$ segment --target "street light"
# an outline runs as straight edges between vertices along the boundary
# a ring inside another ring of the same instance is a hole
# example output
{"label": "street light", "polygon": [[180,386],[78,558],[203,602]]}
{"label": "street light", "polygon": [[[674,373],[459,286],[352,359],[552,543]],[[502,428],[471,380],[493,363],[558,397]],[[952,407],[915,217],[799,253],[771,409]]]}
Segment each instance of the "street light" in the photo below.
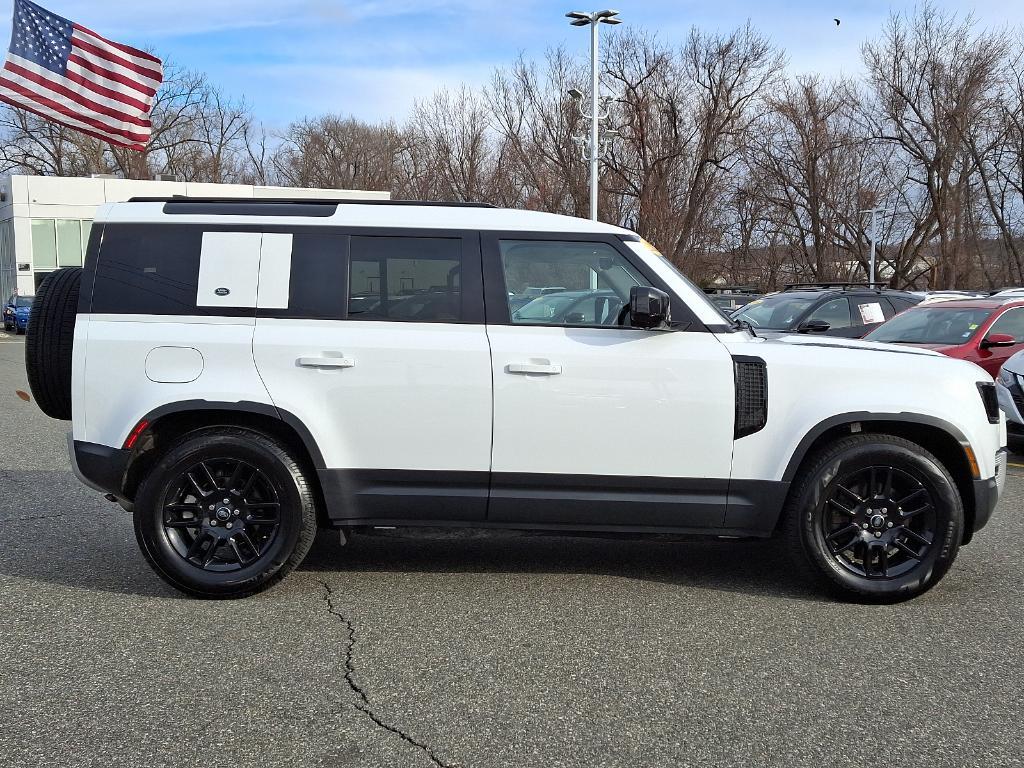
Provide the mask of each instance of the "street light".
{"label": "street light", "polygon": [[[577,27],[591,26],[591,109],[590,118],[591,122],[588,157],[590,168],[590,219],[597,221],[598,189],[599,130],[599,122],[601,118],[599,114],[599,25],[603,23],[613,25],[622,23],[617,17],[619,11],[611,10],[588,12],[573,11],[566,14],[567,18],[571,19],[570,24]],[[582,93],[577,89],[572,89],[569,94],[575,98],[582,99]]]}

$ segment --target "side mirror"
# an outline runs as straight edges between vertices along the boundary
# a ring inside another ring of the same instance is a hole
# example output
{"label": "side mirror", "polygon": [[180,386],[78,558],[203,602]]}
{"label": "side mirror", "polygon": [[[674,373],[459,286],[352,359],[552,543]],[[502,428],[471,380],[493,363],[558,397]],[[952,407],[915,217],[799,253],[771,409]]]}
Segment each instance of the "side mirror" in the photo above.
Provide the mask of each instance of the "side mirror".
{"label": "side mirror", "polygon": [[811,319],[800,324],[796,330],[800,333],[822,333],[828,331],[830,327],[829,323],[823,320]]}
{"label": "side mirror", "polygon": [[1017,340],[1009,334],[996,333],[990,334],[981,341],[980,348],[985,349],[996,347],[1008,347],[1017,344]]}
{"label": "side mirror", "polygon": [[647,329],[667,328],[671,321],[670,312],[670,298],[667,293],[656,288],[644,286],[633,286],[630,290],[629,320],[632,327]]}
{"label": "side mirror", "polygon": [[566,315],[564,319],[566,324],[581,324],[585,323],[586,319],[584,313],[580,312],[571,312]]}

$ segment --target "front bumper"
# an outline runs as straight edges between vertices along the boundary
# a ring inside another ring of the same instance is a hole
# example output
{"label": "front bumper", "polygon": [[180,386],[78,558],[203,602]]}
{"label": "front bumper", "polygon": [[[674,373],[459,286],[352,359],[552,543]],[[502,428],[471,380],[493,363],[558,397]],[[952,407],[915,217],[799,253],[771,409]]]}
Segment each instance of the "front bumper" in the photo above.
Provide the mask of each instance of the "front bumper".
{"label": "front bumper", "polygon": [[69,454],[74,474],[85,485],[102,493],[110,493],[120,498],[124,492],[124,479],[131,452],[102,445],[74,440],[70,431],[67,436]]}

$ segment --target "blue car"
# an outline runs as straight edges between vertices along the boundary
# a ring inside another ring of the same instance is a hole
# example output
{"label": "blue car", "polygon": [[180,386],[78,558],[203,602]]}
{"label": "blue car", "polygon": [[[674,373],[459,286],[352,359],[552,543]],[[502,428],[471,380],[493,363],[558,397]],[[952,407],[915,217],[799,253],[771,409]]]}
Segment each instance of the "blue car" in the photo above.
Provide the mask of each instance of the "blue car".
{"label": "blue car", "polygon": [[2,313],[4,330],[23,334],[27,329],[33,298],[32,296],[11,296],[3,307]]}

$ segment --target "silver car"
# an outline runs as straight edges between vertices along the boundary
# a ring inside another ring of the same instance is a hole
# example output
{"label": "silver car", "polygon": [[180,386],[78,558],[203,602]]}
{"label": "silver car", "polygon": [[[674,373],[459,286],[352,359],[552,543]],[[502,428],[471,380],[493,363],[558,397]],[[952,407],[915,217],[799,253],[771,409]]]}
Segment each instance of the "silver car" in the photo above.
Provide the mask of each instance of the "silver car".
{"label": "silver car", "polygon": [[996,380],[996,386],[999,404],[1007,419],[1007,429],[1009,438],[1019,443],[1024,442],[1024,350],[1009,357],[1003,365]]}

